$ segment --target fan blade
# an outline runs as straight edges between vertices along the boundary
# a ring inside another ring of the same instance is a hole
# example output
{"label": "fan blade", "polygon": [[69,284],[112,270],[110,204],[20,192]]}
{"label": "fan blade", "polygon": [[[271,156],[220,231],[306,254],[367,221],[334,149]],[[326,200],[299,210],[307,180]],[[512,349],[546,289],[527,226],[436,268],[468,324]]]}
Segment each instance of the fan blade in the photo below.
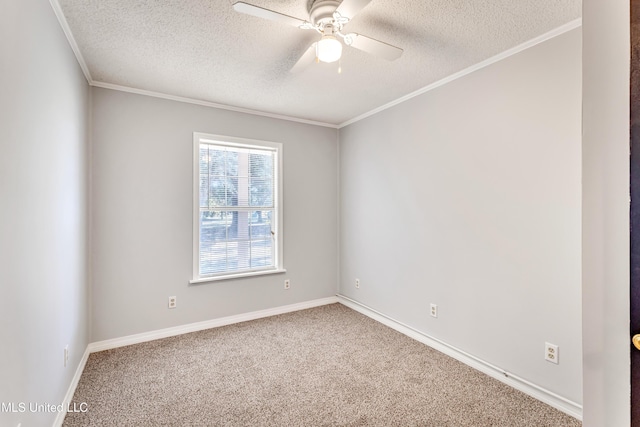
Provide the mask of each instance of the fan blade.
{"label": "fan blade", "polygon": [[294,26],[299,27],[305,23],[305,21],[286,15],[246,3],[242,2],[237,2],[233,4],[234,10],[238,12],[269,20],[275,21]]}
{"label": "fan blade", "polygon": [[316,43],[313,43],[305,52],[301,57],[291,69],[290,72],[292,73],[296,73],[302,70],[312,63],[316,56]]}
{"label": "fan blade", "polygon": [[369,4],[372,0],[343,0],[336,10],[340,15],[347,18],[351,20],[354,16]]}
{"label": "fan blade", "polygon": [[353,33],[349,35],[354,38],[350,46],[371,54],[385,59],[391,61],[399,58],[403,54],[403,49],[391,45],[368,37]]}

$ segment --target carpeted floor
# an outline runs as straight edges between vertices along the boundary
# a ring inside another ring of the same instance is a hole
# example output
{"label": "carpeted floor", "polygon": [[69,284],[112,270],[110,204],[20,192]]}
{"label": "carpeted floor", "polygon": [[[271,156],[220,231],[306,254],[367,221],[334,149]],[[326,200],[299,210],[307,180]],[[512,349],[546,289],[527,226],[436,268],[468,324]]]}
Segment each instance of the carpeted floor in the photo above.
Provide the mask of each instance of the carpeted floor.
{"label": "carpeted floor", "polygon": [[63,426],[435,426],[439,427],[462,426],[532,426],[539,427],[582,426],[579,421],[340,304],[334,304],[316,308],[91,354],[74,396],[77,407],[86,401],[88,412],[68,413]]}

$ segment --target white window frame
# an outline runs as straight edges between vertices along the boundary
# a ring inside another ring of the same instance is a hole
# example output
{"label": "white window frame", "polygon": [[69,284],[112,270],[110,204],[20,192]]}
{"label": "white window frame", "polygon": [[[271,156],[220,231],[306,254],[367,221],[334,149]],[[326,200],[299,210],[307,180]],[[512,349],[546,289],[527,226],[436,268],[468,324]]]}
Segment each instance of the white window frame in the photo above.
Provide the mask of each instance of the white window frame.
{"label": "white window frame", "polygon": [[[192,219],[193,223],[193,267],[191,284],[270,274],[282,273],[286,272],[283,261],[283,205],[282,200],[283,190],[282,143],[210,134],[198,132],[193,133],[193,198],[192,205],[193,215]],[[274,243],[276,247],[274,253],[275,258],[273,266],[262,269],[253,269],[248,271],[234,272],[224,272],[200,277],[200,199],[199,152],[201,143],[207,143],[231,147],[236,147],[250,149],[269,149],[275,152],[276,161],[274,165],[274,211],[276,218],[272,225],[274,234]]]}

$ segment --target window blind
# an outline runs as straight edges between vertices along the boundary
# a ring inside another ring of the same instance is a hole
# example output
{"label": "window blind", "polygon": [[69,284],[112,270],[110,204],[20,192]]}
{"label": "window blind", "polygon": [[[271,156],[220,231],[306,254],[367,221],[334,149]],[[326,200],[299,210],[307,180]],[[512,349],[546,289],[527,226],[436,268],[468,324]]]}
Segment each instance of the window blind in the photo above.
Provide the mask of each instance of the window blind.
{"label": "window blind", "polygon": [[277,221],[274,191],[276,187],[275,168],[277,159],[275,150],[267,148],[247,148],[221,143],[201,143],[199,148],[199,273],[201,277],[224,273],[248,271],[274,268],[276,260],[275,234]]}

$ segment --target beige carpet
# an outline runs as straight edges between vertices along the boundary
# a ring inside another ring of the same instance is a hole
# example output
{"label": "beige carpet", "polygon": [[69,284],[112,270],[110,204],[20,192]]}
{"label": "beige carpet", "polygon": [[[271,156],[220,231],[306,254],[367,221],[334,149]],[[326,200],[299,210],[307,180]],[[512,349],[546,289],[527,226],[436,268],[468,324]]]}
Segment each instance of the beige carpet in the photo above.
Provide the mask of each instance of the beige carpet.
{"label": "beige carpet", "polygon": [[436,426],[440,427],[457,426],[581,426],[580,422],[457,361],[339,304],[321,307],[91,354],[74,396],[77,406],[86,401],[88,409],[87,413],[68,413],[64,426]]}

